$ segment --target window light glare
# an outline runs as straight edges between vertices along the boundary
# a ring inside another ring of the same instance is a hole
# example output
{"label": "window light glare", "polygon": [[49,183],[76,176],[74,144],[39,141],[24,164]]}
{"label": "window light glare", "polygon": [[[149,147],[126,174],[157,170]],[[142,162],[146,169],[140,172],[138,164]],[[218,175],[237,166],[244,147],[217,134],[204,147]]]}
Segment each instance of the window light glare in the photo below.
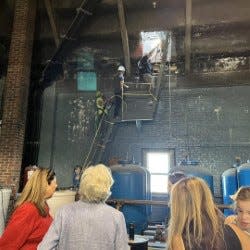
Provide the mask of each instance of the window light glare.
{"label": "window light glare", "polygon": [[168,152],[148,152],[147,155],[147,167],[149,171],[151,176],[151,181],[150,179],[151,185],[151,192],[156,193],[167,193],[168,179],[167,173],[169,172],[170,164],[170,153]]}

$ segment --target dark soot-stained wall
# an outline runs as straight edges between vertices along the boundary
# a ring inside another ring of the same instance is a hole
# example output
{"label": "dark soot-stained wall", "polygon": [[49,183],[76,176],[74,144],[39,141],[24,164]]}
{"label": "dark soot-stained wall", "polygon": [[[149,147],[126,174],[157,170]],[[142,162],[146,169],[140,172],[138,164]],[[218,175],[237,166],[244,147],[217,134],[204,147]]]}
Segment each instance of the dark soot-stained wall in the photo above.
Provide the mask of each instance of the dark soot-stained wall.
{"label": "dark soot-stained wall", "polygon": [[72,186],[73,170],[74,166],[83,163],[93,138],[94,128],[93,124],[94,114],[94,93],[62,93],[56,94],[54,87],[51,87],[46,90],[44,98],[44,106],[40,142],[39,165],[54,167],[58,179],[59,187],[67,187]]}
{"label": "dark soot-stained wall", "polygon": [[[249,154],[250,144],[250,113],[249,86],[210,88],[180,89],[171,89],[170,94],[168,89],[163,86],[155,120],[143,122],[141,129],[136,128],[135,122],[115,124],[118,128],[113,141],[107,144],[104,160],[106,164],[111,157],[135,159],[137,163],[142,163],[142,148],[175,148],[176,161],[177,165],[187,154],[192,159],[200,161],[200,165],[209,169],[215,177],[215,196],[221,196],[220,176],[223,171],[232,166],[235,156],[240,156],[243,162],[250,158]],[[43,120],[39,158],[39,165],[54,165],[58,178],[59,186],[64,187],[72,185],[72,169],[74,165],[83,163],[91,142],[94,130],[93,121],[94,108],[91,103],[93,96],[82,93],[76,93],[58,94],[56,100],[54,89],[51,87],[46,90],[44,103]],[[56,112],[52,115],[54,105]],[[81,121],[84,116],[87,120]]]}

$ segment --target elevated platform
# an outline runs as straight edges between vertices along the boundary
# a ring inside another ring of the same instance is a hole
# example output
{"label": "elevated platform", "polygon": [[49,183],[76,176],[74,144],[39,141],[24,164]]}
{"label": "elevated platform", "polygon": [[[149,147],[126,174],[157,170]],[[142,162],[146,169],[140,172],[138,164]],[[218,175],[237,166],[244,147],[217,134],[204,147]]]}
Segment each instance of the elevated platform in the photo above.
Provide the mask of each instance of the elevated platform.
{"label": "elevated platform", "polygon": [[156,101],[150,96],[126,96],[123,101],[123,105],[122,118],[123,121],[136,120],[153,120],[153,117],[155,109],[155,103]]}
{"label": "elevated platform", "polygon": [[122,93],[122,115],[121,120],[124,121],[147,120],[153,120],[153,117],[155,109],[155,105],[157,101],[157,99],[154,95],[155,89],[155,85],[154,81],[151,83],[141,82],[137,83],[127,82],[125,84],[130,87],[129,88],[124,90]]}

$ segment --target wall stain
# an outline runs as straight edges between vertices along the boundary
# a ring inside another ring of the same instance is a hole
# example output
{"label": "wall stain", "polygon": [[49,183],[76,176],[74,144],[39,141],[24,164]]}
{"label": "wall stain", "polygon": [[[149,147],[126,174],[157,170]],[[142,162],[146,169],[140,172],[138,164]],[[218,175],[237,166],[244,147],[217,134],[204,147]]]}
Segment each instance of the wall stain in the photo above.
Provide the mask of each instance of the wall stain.
{"label": "wall stain", "polygon": [[95,100],[93,99],[87,99],[87,100],[83,97],[79,97],[68,102],[71,107],[70,117],[68,123],[67,127],[68,137],[68,141],[75,142],[83,139],[91,133],[91,129],[92,129],[90,125],[93,118],[93,113]]}

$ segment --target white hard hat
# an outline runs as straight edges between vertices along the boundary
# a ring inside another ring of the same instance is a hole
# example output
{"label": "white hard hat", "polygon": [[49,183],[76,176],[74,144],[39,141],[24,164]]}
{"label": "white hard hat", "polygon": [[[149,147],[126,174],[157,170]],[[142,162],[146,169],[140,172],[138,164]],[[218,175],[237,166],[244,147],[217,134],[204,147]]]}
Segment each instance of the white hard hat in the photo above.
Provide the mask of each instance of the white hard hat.
{"label": "white hard hat", "polygon": [[121,65],[118,67],[118,71],[124,71],[125,73],[125,67]]}

